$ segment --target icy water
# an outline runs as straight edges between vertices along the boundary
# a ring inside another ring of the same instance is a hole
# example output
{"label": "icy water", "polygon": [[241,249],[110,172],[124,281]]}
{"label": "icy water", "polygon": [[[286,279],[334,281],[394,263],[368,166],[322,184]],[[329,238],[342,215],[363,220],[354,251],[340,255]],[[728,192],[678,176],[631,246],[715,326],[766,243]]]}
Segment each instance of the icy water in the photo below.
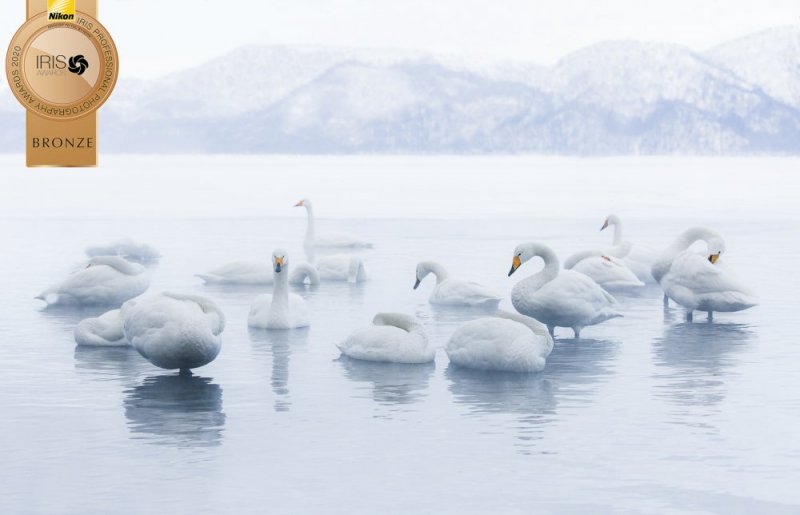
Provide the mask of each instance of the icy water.
{"label": "icy water", "polygon": [[[603,513],[797,513],[800,509],[800,398],[796,320],[800,211],[797,205],[800,160],[745,159],[338,158],[112,157],[96,171],[25,171],[18,156],[0,158],[4,186],[0,194],[2,256],[0,394],[0,513]],[[625,317],[586,329],[580,341],[562,329],[543,373],[531,375],[480,373],[451,367],[442,349],[428,366],[380,365],[340,359],[335,343],[383,309],[417,314],[440,347],[459,325],[482,312],[432,308],[427,302],[433,279],[412,291],[416,261],[439,260],[455,275],[492,284],[507,295],[515,281],[540,269],[533,261],[511,278],[506,277],[515,245],[532,239],[549,243],[563,259],[571,251],[605,245],[611,236],[597,231],[610,211],[624,218],[628,239],[660,249],[687,226],[702,224],[718,229],[728,240],[723,262],[758,292],[762,305],[748,311],[685,323],[679,310],[663,311],[659,291],[619,297]],[[204,294],[218,301],[229,318],[220,357],[188,378],[155,368],[131,350],[76,348],[71,334],[76,323],[93,311],[46,310],[32,297],[80,263],[84,246],[112,241],[125,235],[155,245],[165,257],[152,273],[152,291],[169,290]],[[204,287],[193,275],[234,259],[268,259],[273,248],[284,245],[298,262],[306,217],[291,205],[306,195],[315,201],[319,230],[349,230],[372,240],[376,248],[363,252],[371,280],[363,285],[324,283],[318,290],[295,290],[307,299],[312,313],[311,329],[285,332],[250,331],[245,323],[250,302],[263,290]]]}

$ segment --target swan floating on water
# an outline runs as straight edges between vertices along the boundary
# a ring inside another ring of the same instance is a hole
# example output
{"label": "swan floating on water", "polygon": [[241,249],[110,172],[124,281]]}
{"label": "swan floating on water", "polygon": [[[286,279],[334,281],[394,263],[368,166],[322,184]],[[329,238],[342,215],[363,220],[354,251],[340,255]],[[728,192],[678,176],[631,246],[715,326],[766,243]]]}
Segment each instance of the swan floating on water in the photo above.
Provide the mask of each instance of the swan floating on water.
{"label": "swan floating on water", "polygon": [[[273,266],[266,261],[244,261],[232,262],[205,273],[195,275],[203,280],[206,284],[219,285],[262,286],[274,284]],[[289,283],[294,284],[301,284],[308,280],[310,284],[315,285],[319,283],[319,274],[313,266],[302,262],[294,268]]]}
{"label": "swan floating on water", "polygon": [[609,319],[622,316],[612,307],[617,303],[612,296],[586,275],[569,270],[561,271],[555,254],[548,246],[538,243],[526,243],[518,246],[515,250],[511,269],[507,275],[511,276],[520,266],[534,257],[541,257],[545,265],[540,272],[517,283],[512,290],[511,298],[514,308],[520,313],[545,323],[553,336],[555,327],[569,327],[573,329],[576,338],[580,338],[580,332],[583,327],[599,324]]}
{"label": "swan floating on water", "polygon": [[627,266],[637,277],[641,281],[646,284],[655,284],[656,282],[651,274],[651,268],[657,254],[651,249],[639,245],[635,245],[623,239],[623,228],[621,220],[617,215],[611,214],[606,219],[600,230],[603,231],[609,227],[614,227],[613,240],[613,246],[606,251],[607,256],[615,257],[622,260]]}
{"label": "swan floating on water", "polygon": [[145,264],[157,263],[161,257],[160,253],[153,247],[149,245],[136,242],[130,239],[123,239],[107,245],[99,245],[87,247],[84,251],[89,258],[101,256],[119,256],[124,258],[129,261]]}
{"label": "swan floating on water", "polygon": [[[665,297],[673,300],[686,309],[686,318],[691,321],[694,310],[707,312],[711,319],[713,312],[732,312],[744,310],[757,305],[752,293],[743,285],[717,264],[721,254],[725,251],[724,239],[717,233],[709,229],[697,227],[689,229],[679,236],[672,245],[662,252],[653,267],[653,276],[658,278],[660,284],[665,293]],[[701,240],[706,242],[708,248],[704,254],[688,250],[693,243]]]}
{"label": "swan floating on water", "polygon": [[458,306],[471,306],[496,307],[501,300],[501,296],[495,291],[479,283],[451,278],[443,266],[435,262],[425,261],[418,264],[416,268],[416,281],[413,288],[416,290],[424,279],[430,274],[434,274],[436,278],[436,284],[429,298],[431,304]]}
{"label": "swan floating on water", "polygon": [[462,367],[481,370],[517,372],[538,372],[544,369],[547,358],[553,349],[554,342],[546,327],[532,318],[517,314],[500,311],[493,317],[482,318],[468,322],[457,329],[448,342],[445,348],[451,362]]}
{"label": "swan floating on water", "polygon": [[273,293],[262,295],[256,298],[251,307],[248,319],[249,326],[257,328],[270,329],[291,329],[309,326],[308,308],[303,298],[296,294],[289,292],[289,266],[288,253],[284,250],[278,249],[273,252],[272,259],[273,263],[274,285]]}
{"label": "swan floating on water", "polygon": [[421,321],[414,317],[409,315],[395,313],[378,313],[374,318],[371,326],[356,330],[344,341],[337,345],[343,355],[355,359],[368,361],[412,364],[427,363],[433,361],[435,356],[435,348],[428,339]]}
{"label": "swan floating on water", "polygon": [[98,256],[90,259],[86,267],[73,273],[60,283],[47,289],[35,298],[45,301],[49,305],[78,305],[85,306],[96,305],[119,306],[126,301],[145,292],[149,286],[149,280],[142,265],[129,262],[120,256]]}
{"label": "swan floating on water", "polygon": [[313,211],[313,205],[309,199],[303,199],[295,204],[295,207],[305,207],[307,214],[307,227],[304,242],[304,249],[309,260],[314,262],[314,248],[371,248],[373,245],[369,242],[349,233],[329,233],[317,234],[315,230],[315,219]]}
{"label": "swan floating on water", "polygon": [[201,367],[213,361],[221,350],[221,334],[225,327],[225,317],[220,308],[212,301],[200,296],[171,293],[165,292],[156,296],[127,302],[121,310],[124,335],[134,348],[146,359],[154,365],[166,369],[179,369],[183,371]]}
{"label": "swan floating on water", "polygon": [[317,286],[321,280],[330,281],[344,281],[355,284],[367,280],[366,268],[363,260],[357,256],[342,254],[337,254],[323,257],[316,261],[316,266],[308,263],[302,263],[293,269],[289,279],[290,284],[298,285],[306,283]]}
{"label": "swan floating on water", "polygon": [[628,291],[640,288],[644,285],[622,260],[606,255],[599,251],[585,251],[574,254],[564,261],[564,268],[585,274],[592,279],[603,288],[610,291]]}
{"label": "swan floating on water", "polygon": [[98,317],[84,319],[77,325],[74,334],[76,343],[80,346],[111,347],[129,347],[130,343],[125,336],[123,330],[123,322],[120,308],[106,312]]}

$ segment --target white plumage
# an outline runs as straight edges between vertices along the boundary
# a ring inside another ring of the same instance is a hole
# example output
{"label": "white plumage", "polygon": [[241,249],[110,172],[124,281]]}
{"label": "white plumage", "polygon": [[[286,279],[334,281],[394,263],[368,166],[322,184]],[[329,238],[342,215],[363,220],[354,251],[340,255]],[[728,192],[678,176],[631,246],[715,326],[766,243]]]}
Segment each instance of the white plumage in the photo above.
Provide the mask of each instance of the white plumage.
{"label": "white plumage", "polygon": [[257,328],[282,330],[305,327],[309,325],[308,309],[304,299],[298,295],[289,292],[289,266],[288,253],[284,250],[278,249],[273,252],[273,263],[274,289],[272,294],[267,294],[257,297],[251,306],[248,318],[248,325]]}
{"label": "white plumage", "polygon": [[565,260],[564,265],[565,269],[581,273],[588,276],[603,288],[612,291],[627,291],[634,290],[645,286],[621,259],[606,255],[599,251],[585,251],[574,254]]}
{"label": "white plumage", "polygon": [[50,305],[90,305],[119,306],[126,301],[145,292],[149,286],[149,280],[142,265],[129,262],[118,256],[101,256],[90,259],[86,267],[78,270],[67,277],[64,281],[45,290],[36,298],[44,301]]}
{"label": "white plumage", "polygon": [[114,347],[126,347],[130,345],[123,331],[123,322],[120,309],[115,309],[107,312],[97,317],[82,320],[76,327],[74,334],[76,343],[81,346]]}
{"label": "white plumage", "polygon": [[395,313],[378,313],[373,320],[373,325],[355,331],[344,341],[337,345],[342,353],[351,358],[368,361],[400,363],[426,363],[432,361],[435,355],[435,348],[428,339],[422,323],[413,316]]}
{"label": "white plumage", "polygon": [[450,278],[444,267],[437,263],[426,261],[418,264],[416,268],[416,281],[413,289],[418,288],[422,281],[430,274],[434,274],[436,278],[436,284],[428,299],[431,304],[458,306],[471,306],[496,307],[501,300],[500,295],[492,289],[476,282]]}

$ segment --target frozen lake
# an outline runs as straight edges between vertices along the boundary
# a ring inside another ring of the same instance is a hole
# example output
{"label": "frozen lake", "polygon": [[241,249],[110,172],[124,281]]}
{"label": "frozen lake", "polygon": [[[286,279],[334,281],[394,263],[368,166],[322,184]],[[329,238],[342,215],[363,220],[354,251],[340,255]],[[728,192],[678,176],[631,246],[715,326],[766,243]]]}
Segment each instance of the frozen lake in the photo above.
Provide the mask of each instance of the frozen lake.
{"label": "frozen lake", "polygon": [[[0,513],[425,513],[642,512],[797,513],[800,509],[800,398],[796,318],[800,221],[798,159],[617,158],[609,159],[398,157],[106,157],[101,170],[23,170],[21,156],[2,156],[0,235],[5,244],[0,270],[3,354],[0,364]],[[663,311],[659,291],[619,297],[625,317],[586,329],[578,342],[562,329],[544,373],[531,375],[477,373],[454,368],[440,349],[434,366],[392,366],[341,360],[334,344],[383,309],[417,314],[440,347],[460,324],[481,312],[432,308],[427,301],[433,278],[413,292],[415,264],[424,258],[440,261],[455,275],[486,282],[507,295],[515,282],[539,269],[534,261],[507,278],[515,245],[536,239],[552,246],[562,259],[575,250],[606,246],[612,235],[597,230],[612,211],[626,221],[626,238],[660,249],[691,224],[713,227],[726,237],[725,264],[758,292],[760,307],[687,324],[678,310]],[[151,272],[153,289],[205,294],[219,302],[229,319],[220,356],[189,379],[153,367],[132,350],[75,348],[72,332],[77,322],[94,311],[45,310],[33,296],[80,264],[84,247],[125,236],[155,245],[165,257]],[[263,289],[206,287],[192,275],[235,259],[268,259],[274,247],[288,247],[294,263],[301,262],[305,212],[291,207],[303,196],[314,200],[319,229],[348,230],[375,242],[375,248],[362,252],[371,280],[361,286],[326,282],[317,290],[295,290],[306,298],[312,311],[311,329],[287,332],[248,331],[246,319],[250,303]]]}

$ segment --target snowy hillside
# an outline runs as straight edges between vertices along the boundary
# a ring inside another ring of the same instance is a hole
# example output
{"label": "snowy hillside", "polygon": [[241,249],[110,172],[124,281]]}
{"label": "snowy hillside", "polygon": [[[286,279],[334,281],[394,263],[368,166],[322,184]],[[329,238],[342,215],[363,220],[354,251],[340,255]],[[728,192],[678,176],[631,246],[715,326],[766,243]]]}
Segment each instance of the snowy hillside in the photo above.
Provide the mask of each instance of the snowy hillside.
{"label": "snowy hillside", "polygon": [[[552,67],[414,52],[304,47],[245,47],[196,67],[154,81],[122,80],[102,114],[103,150],[128,152],[345,153],[533,153],[584,155],[642,154],[800,154],[800,28],[785,27],[754,34],[699,53],[677,45],[621,41],[602,42],[567,55]],[[0,97],[0,115],[20,122],[6,123],[0,135],[0,151],[20,151],[21,110],[4,90]]]}

